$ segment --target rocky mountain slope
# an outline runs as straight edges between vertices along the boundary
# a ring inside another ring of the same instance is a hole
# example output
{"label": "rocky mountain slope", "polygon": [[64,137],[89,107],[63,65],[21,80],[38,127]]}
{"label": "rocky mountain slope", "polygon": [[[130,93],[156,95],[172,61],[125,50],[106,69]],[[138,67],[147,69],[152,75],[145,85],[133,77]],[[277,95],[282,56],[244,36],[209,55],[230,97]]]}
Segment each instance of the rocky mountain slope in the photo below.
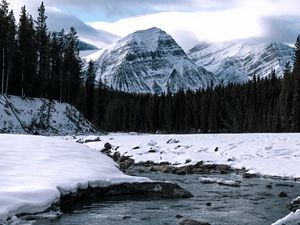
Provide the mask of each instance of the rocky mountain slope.
{"label": "rocky mountain slope", "polygon": [[275,69],[279,77],[283,75],[284,68],[287,62],[291,62],[292,66],[294,52],[293,48],[287,45],[280,43],[267,43],[245,42],[229,42],[225,43],[211,44],[206,43],[202,43],[191,49],[188,55],[198,67],[202,67],[215,74],[215,78],[220,81],[222,81],[226,84],[231,82],[242,83],[252,78],[254,73],[260,77],[265,77],[269,75],[272,69]]}
{"label": "rocky mountain slope", "polygon": [[64,103],[60,103],[57,101],[34,98],[25,98],[14,96],[4,96],[0,95],[0,133],[25,133],[49,135],[66,135],[85,134],[98,132],[96,128],[88,121],[84,118],[82,114],[71,105]]}
{"label": "rocky mountain slope", "polygon": [[85,51],[96,50],[99,49],[95,46],[89,43],[83,41],[79,41],[79,51]]}
{"label": "rocky mountain slope", "polygon": [[194,64],[179,45],[175,41],[172,37],[160,29],[156,28],[151,28],[146,30],[138,31],[129,35],[115,43],[84,58],[87,61],[92,60],[96,61],[97,69],[97,73],[96,80],[100,81],[107,86],[119,90],[138,93],[160,93],[170,91],[175,92],[181,89],[185,90],[190,89],[194,90],[207,87],[214,79],[213,74],[204,69]]}

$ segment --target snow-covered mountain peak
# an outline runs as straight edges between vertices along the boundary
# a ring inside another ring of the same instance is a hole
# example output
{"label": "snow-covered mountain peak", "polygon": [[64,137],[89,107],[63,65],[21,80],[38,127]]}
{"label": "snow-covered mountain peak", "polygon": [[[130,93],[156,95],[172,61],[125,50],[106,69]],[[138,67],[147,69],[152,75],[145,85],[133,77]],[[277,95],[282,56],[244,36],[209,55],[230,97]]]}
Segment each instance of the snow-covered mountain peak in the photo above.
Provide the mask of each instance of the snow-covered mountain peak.
{"label": "snow-covered mountain peak", "polygon": [[115,89],[130,92],[135,92],[139,93],[144,92],[160,93],[169,90],[176,92],[180,89],[197,89],[205,87],[211,82],[213,78],[212,74],[205,70],[199,69],[189,58],[183,50],[172,37],[162,30],[156,27],[145,30],[137,31],[131,34],[111,45],[85,58],[86,61],[92,60],[96,61],[97,69],[97,75],[96,79],[106,85]]}

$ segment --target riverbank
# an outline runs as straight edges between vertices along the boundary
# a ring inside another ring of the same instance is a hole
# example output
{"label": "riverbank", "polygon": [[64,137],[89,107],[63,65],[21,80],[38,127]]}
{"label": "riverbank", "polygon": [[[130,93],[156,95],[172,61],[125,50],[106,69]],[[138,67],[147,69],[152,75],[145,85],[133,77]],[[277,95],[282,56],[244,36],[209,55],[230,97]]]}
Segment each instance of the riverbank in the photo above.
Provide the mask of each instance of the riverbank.
{"label": "riverbank", "polygon": [[190,197],[192,195],[182,189],[177,185],[169,183],[165,184],[157,182],[152,182],[149,178],[128,176],[123,173],[117,168],[117,164],[110,158],[81,144],[70,141],[47,137],[40,136],[24,135],[0,134],[0,225],[8,219],[18,215],[40,213],[52,208],[61,207],[65,207],[67,202],[73,202],[98,197],[96,196],[131,194],[146,194],[164,197]]}
{"label": "riverbank", "polygon": [[[296,133],[264,134],[203,134],[181,135],[156,135],[131,133],[132,134],[109,134],[96,141],[93,136],[76,138],[75,140],[83,143],[93,149],[99,150],[110,156],[119,163],[121,169],[130,173],[130,166],[139,167],[140,172],[159,171],[165,173],[172,173],[181,175],[190,174],[212,174],[216,173],[225,174],[234,172],[235,173],[242,174],[244,178],[262,177],[283,180],[299,181],[300,173],[300,134]],[[289,213],[288,220],[290,224],[297,224],[299,211]],[[275,224],[284,224],[284,222],[279,221]]]}

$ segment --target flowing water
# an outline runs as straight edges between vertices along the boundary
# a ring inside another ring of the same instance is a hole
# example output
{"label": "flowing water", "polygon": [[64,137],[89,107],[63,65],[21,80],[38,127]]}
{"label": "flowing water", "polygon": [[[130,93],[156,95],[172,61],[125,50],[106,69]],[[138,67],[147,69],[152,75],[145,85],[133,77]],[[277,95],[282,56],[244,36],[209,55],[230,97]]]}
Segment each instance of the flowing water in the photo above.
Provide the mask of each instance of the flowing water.
{"label": "flowing water", "polygon": [[[182,176],[170,174],[154,173],[139,174],[135,174],[141,176],[146,176],[154,180],[175,182],[187,190],[193,193],[194,197],[187,199],[165,199],[161,200],[153,199],[110,199],[106,201],[91,204],[69,212],[65,212],[59,217],[52,219],[39,219],[32,223],[38,225],[100,225],[126,225],[130,224],[147,225],[175,225],[185,218],[194,219],[204,222],[208,222],[213,225],[267,225],[272,223],[288,214],[289,212],[286,206],[292,199],[300,194],[300,184],[296,182],[261,178],[244,179],[240,176],[235,174],[225,175],[208,175],[208,177],[213,178],[236,180],[242,181],[241,186],[239,187],[222,186],[217,184],[202,184],[199,179],[202,175],[195,174]],[[279,197],[278,194],[283,191],[286,192],[289,197]],[[266,188],[270,183],[273,188]],[[177,218],[179,214],[183,218]]]}

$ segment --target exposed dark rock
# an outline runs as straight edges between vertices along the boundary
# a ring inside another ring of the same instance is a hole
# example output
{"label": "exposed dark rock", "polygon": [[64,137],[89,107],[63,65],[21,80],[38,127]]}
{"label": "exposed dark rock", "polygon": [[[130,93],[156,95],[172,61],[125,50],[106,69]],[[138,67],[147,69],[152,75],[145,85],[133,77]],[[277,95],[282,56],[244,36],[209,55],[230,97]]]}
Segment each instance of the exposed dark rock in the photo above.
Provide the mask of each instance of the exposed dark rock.
{"label": "exposed dark rock", "polygon": [[289,210],[294,212],[298,209],[300,209],[300,197],[295,198],[297,199],[292,200],[288,206]]}
{"label": "exposed dark rock", "polygon": [[155,153],[158,152],[154,149],[151,149],[147,152],[150,153]]}
{"label": "exposed dark rock", "polygon": [[124,220],[132,218],[132,216],[123,216],[122,220],[123,219]]}
{"label": "exposed dark rock", "polygon": [[159,166],[160,165],[170,165],[170,163],[168,162],[160,162]]}
{"label": "exposed dark rock", "polygon": [[158,171],[157,167],[153,166],[151,167],[150,168],[150,172],[157,172]]}
{"label": "exposed dark rock", "polygon": [[204,162],[202,161],[197,162],[194,166],[196,168],[202,168],[204,164]]}
{"label": "exposed dark rock", "polygon": [[213,204],[211,202],[207,202],[206,205],[207,206],[211,206]]}
{"label": "exposed dark rock", "polygon": [[126,183],[114,185],[107,187],[95,187],[97,188],[90,187],[86,189],[81,189],[76,192],[65,195],[61,197],[59,204],[62,212],[69,210],[73,210],[86,204],[112,198],[113,197],[121,200],[126,198],[126,196],[131,198],[148,198],[146,197],[154,198],[152,197],[161,198],[185,198],[194,197],[191,193],[183,189],[178,185],[173,183],[155,182],[145,182],[143,183]]}
{"label": "exposed dark rock", "polygon": [[267,185],[264,187],[271,189],[272,187],[272,185],[270,184],[268,185]]}
{"label": "exposed dark rock", "polygon": [[124,162],[130,158],[130,157],[123,155],[121,155],[118,160],[118,163],[120,163]]}
{"label": "exposed dark rock", "polygon": [[107,143],[104,144],[104,148],[109,150],[112,149],[112,145],[111,144],[107,142]]}
{"label": "exposed dark rock", "polygon": [[282,187],[294,187],[294,185],[293,184],[283,183],[279,183],[275,184],[275,186]]}
{"label": "exposed dark rock", "polygon": [[112,157],[112,158],[114,161],[118,161],[120,159],[121,155],[119,152],[115,152]]}
{"label": "exposed dark rock", "polygon": [[257,174],[253,174],[245,172],[244,174],[243,172],[243,178],[255,178],[259,176]]}
{"label": "exposed dark rock", "polygon": [[141,147],[137,146],[131,149],[135,150],[140,148]]}
{"label": "exposed dark rock", "polygon": [[167,144],[173,144],[181,142],[180,141],[176,139],[169,139],[167,142]]}
{"label": "exposed dark rock", "polygon": [[183,218],[183,216],[179,214],[178,214],[174,217],[179,218]]}
{"label": "exposed dark rock", "polygon": [[130,158],[128,158],[128,159],[124,161],[119,163],[120,167],[120,168],[122,171],[126,171],[127,169],[133,165],[134,165],[134,160]]}
{"label": "exposed dark rock", "polygon": [[217,146],[214,151],[217,152],[219,148]]}
{"label": "exposed dark rock", "polygon": [[194,220],[190,219],[186,219],[182,221],[178,224],[181,225],[210,225],[209,223],[205,222],[201,222]]}
{"label": "exposed dark rock", "polygon": [[218,171],[223,174],[227,174],[232,171],[231,167],[227,165],[221,164],[217,165],[216,164],[215,170]]}
{"label": "exposed dark rock", "polygon": [[159,171],[163,173],[170,173],[173,167],[168,165],[162,165],[160,166],[159,167]]}
{"label": "exposed dark rock", "polygon": [[100,137],[94,137],[96,138],[92,138],[83,140],[83,143],[98,142],[101,141]]}
{"label": "exposed dark rock", "polygon": [[186,164],[191,162],[193,160],[189,159],[186,159],[185,164],[186,162]]}
{"label": "exposed dark rock", "polygon": [[280,197],[288,197],[288,196],[286,192],[281,192],[277,195]]}
{"label": "exposed dark rock", "polygon": [[181,175],[185,175],[188,173],[186,172],[184,167],[180,167],[180,168],[175,167],[170,171],[174,174]]}

